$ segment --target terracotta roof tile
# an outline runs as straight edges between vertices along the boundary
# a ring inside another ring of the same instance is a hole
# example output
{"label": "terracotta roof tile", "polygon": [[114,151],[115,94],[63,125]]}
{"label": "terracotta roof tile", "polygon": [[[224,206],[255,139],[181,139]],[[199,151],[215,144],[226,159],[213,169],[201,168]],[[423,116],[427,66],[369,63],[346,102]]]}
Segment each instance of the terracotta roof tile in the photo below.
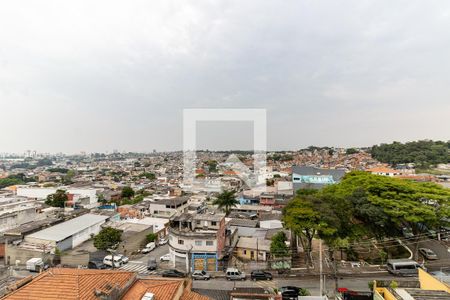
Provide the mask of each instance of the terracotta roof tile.
{"label": "terracotta roof tile", "polygon": [[122,289],[135,280],[136,276],[135,273],[112,270],[89,270],[77,269],[53,268],[39,275],[28,284],[2,298],[6,300],[18,300],[65,299],[69,300],[74,299],[98,299],[95,294],[96,290],[110,292],[113,287]]}
{"label": "terracotta roof tile", "polygon": [[191,291],[191,284],[185,284],[185,279],[148,278],[150,279],[136,279],[135,273],[116,270],[91,270],[60,268],[53,268],[37,276],[29,283],[2,298],[4,300],[62,300],[97,300],[100,298],[96,295],[96,291],[108,294],[116,287],[121,291],[126,291],[121,300],[130,300],[141,299],[145,293],[150,292],[154,294],[158,300],[171,300],[175,299],[186,300],[208,300],[209,298]]}
{"label": "terracotta roof tile", "polygon": [[184,280],[176,279],[171,280],[156,278],[150,279],[141,279],[136,282],[128,291],[122,298],[122,300],[130,300],[141,299],[146,292],[150,292],[154,294],[156,299],[161,300],[171,300],[176,298],[177,293],[183,289]]}

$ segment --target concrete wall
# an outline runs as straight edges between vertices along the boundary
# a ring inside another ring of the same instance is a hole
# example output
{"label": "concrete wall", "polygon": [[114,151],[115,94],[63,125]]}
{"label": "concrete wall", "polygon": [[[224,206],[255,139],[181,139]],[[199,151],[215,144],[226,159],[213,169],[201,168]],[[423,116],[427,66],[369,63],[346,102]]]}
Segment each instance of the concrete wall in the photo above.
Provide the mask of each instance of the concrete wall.
{"label": "concrete wall", "polygon": [[62,251],[68,250],[72,248],[73,240],[72,236],[57,243],[57,248]]}
{"label": "concrete wall", "polygon": [[[187,251],[189,250],[193,252],[217,252],[217,243],[218,241],[212,238],[208,239],[202,238],[201,234],[197,237],[177,236],[172,233],[169,236],[169,245],[173,248],[180,251]],[[211,246],[206,246],[206,241],[212,242]],[[202,245],[197,245],[195,242],[200,241]],[[179,240],[183,240],[183,244],[179,244]]]}
{"label": "concrete wall", "polygon": [[74,248],[79,245],[88,240],[91,238],[91,235],[95,235],[99,233],[101,230],[101,225],[105,223],[102,221],[81,231],[73,235],[72,238],[73,241],[72,246]]}
{"label": "concrete wall", "polygon": [[[257,251],[254,249],[240,248],[236,248],[237,250],[236,254],[237,256],[238,257],[245,260],[252,260],[256,261],[257,259],[256,260]],[[258,260],[261,261],[266,261],[266,256],[267,258],[266,251],[258,251],[259,257],[258,255]],[[251,254],[253,251],[253,259]]]}
{"label": "concrete wall", "polygon": [[79,265],[87,266],[90,259],[90,256],[88,252],[84,253],[83,253],[72,255],[62,255],[61,258],[61,264],[64,265],[73,266],[71,267],[76,267]]}
{"label": "concrete wall", "polygon": [[0,231],[5,231],[14,228],[30,221],[31,220],[35,220],[37,216],[36,209],[37,208],[31,207],[29,208],[15,211],[11,213],[3,214],[5,215],[0,216]]}
{"label": "concrete wall", "polygon": [[55,193],[57,189],[58,188],[38,188],[22,187],[18,187],[17,190],[17,195],[31,198],[44,199],[49,195]]}
{"label": "concrete wall", "polygon": [[42,255],[44,254],[40,251],[36,251],[24,249],[11,245],[7,245],[6,248],[6,255],[5,260],[7,263],[9,259],[9,265],[15,265],[17,260],[21,261],[20,262],[19,265],[25,265],[27,260],[28,260],[34,257],[40,257],[44,259],[47,262],[52,260],[52,255],[47,253],[48,254]]}

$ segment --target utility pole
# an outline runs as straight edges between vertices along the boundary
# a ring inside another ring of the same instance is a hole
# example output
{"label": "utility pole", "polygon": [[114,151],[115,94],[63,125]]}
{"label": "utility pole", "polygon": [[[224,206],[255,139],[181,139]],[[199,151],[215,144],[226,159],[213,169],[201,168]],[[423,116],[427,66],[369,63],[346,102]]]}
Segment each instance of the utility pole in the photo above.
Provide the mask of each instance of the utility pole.
{"label": "utility pole", "polygon": [[338,278],[337,265],[336,258],[334,256],[334,251],[333,249],[333,254],[334,270],[335,286],[335,295],[337,295],[338,289]]}
{"label": "utility pole", "polygon": [[259,239],[257,236],[256,243],[256,263],[258,263],[258,257],[259,253],[258,244]]}
{"label": "utility pole", "polygon": [[319,264],[320,282],[320,296],[324,295],[323,294],[323,273],[322,256],[322,240],[320,240],[319,247]]}
{"label": "utility pole", "polygon": [[114,254],[116,250],[109,248],[107,250],[109,253],[110,251],[112,263],[112,268],[114,271],[115,267]]}

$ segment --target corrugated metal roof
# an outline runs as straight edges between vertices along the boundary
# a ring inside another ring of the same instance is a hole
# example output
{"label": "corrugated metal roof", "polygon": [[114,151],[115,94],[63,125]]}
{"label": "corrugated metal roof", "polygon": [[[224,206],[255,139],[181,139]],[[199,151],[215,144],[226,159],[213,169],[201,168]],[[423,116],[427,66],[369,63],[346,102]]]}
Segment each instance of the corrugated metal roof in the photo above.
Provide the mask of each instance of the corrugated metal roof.
{"label": "corrugated metal roof", "polygon": [[29,235],[28,237],[39,239],[54,241],[60,241],[65,239],[85,229],[98,223],[106,220],[109,216],[105,216],[93,214],[85,214],[81,216],[59,224],[53,226]]}

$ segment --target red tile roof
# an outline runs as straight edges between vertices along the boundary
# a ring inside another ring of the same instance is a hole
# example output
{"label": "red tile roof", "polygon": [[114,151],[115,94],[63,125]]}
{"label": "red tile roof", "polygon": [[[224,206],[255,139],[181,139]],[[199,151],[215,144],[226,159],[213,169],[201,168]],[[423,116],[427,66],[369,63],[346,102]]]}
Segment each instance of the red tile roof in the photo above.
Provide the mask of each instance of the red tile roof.
{"label": "red tile roof", "polygon": [[191,284],[186,284],[187,282],[183,279],[150,278],[146,279],[137,279],[135,273],[116,270],[94,270],[59,268],[52,268],[36,277],[29,283],[0,299],[3,300],[70,300],[100,300],[99,293],[106,295],[113,294],[115,290],[120,295],[124,293],[120,299],[125,300],[130,300],[141,299],[147,292],[154,293],[156,300],[171,300],[175,299],[184,300],[207,300],[211,299],[191,291]]}
{"label": "red tile roof", "polygon": [[33,279],[30,283],[7,295],[1,299],[10,300],[39,300],[46,299],[50,300],[55,299],[59,300],[63,299],[68,300],[75,299],[97,300],[96,292],[103,292],[109,294],[115,287],[121,290],[135,281],[136,277],[135,273],[113,270],[91,270],[79,269],[57,268],[52,268]]}
{"label": "red tile roof", "polygon": [[176,299],[177,293],[180,296],[183,290],[184,280],[175,279],[173,280],[161,279],[154,278],[150,279],[141,279],[136,282],[127,292],[123,297],[122,300],[130,300],[141,299],[145,293],[150,292],[154,294],[156,299],[161,300],[169,300]]}

